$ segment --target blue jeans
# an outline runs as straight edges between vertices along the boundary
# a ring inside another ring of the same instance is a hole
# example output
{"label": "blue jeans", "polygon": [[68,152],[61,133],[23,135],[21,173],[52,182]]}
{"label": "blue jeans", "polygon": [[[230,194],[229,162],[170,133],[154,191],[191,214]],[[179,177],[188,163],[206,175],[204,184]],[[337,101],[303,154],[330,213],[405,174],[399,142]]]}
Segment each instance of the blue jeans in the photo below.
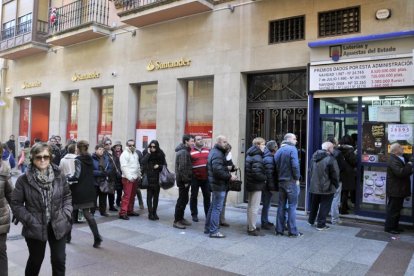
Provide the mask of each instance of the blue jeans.
{"label": "blue jeans", "polygon": [[[277,213],[276,228],[276,232],[283,233],[284,229],[285,221],[285,213],[288,212],[288,232],[293,235],[298,234],[296,223],[296,211],[298,199],[298,190],[301,188],[293,181],[291,182],[281,182],[279,185],[279,205]],[[289,206],[288,210],[285,210],[286,202]]]}
{"label": "blue jeans", "polygon": [[262,191],[262,203],[263,205],[261,215],[261,222],[262,224],[269,223],[268,216],[269,211],[271,203],[272,192],[266,189]]}
{"label": "blue jeans", "polygon": [[226,196],[226,192],[224,191],[213,191],[212,194],[212,199],[210,207],[207,216],[205,226],[205,231],[207,231],[211,234],[216,234],[219,230],[219,226],[220,214],[222,210],[225,196]]}
{"label": "blue jeans", "polygon": [[22,164],[21,167],[21,172],[24,173],[25,173],[27,166],[27,165]]}
{"label": "blue jeans", "polygon": [[330,213],[331,211],[331,221],[333,225],[339,221],[340,221],[339,216],[339,209],[340,201],[341,197],[342,183],[339,183],[339,186],[334,195],[332,203]]}

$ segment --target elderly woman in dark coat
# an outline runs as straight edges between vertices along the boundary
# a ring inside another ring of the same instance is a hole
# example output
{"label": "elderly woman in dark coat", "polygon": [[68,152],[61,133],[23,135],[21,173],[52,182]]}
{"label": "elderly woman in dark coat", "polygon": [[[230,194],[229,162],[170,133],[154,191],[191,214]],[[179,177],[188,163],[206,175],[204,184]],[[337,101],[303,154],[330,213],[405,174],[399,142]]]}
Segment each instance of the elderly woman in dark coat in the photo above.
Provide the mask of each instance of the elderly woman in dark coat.
{"label": "elderly woman in dark coat", "polygon": [[153,220],[158,220],[157,210],[160,190],[159,179],[159,173],[161,172],[163,165],[166,165],[165,154],[160,148],[158,140],[152,140],[149,145],[146,152],[145,151],[141,162],[142,164],[143,173],[147,175],[148,182],[149,186],[147,190],[148,219]]}
{"label": "elderly woman in dark coat", "polygon": [[22,234],[25,238],[29,251],[29,257],[26,266],[25,275],[38,275],[43,261],[47,242],[49,243],[51,256],[52,270],[53,275],[65,275],[65,265],[66,255],[65,251],[66,241],[65,237],[71,229],[72,201],[71,193],[65,176],[56,165],[51,164],[52,152],[50,146],[45,143],[38,143],[31,148],[30,155],[30,163],[25,173],[20,176],[17,181],[12,196],[11,206],[14,216],[23,224]]}

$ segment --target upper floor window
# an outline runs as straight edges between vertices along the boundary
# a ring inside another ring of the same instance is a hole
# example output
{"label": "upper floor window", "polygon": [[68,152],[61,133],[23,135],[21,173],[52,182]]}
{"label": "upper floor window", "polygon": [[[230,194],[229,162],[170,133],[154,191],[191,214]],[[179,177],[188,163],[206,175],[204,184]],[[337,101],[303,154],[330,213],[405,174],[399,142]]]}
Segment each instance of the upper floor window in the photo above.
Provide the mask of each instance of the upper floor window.
{"label": "upper floor window", "polygon": [[344,35],[352,33],[360,32],[360,6],[336,10],[324,12],[319,13],[318,17],[319,31],[319,37],[334,36],[340,35]]}
{"label": "upper floor window", "polygon": [[2,30],[2,40],[10,38],[14,36],[15,34],[15,20],[12,20],[5,23],[3,23]]}
{"label": "upper floor window", "polygon": [[269,23],[269,44],[278,43],[289,42],[294,41],[301,40],[305,39],[305,16],[299,16],[295,17],[276,20]]}
{"label": "upper floor window", "polygon": [[18,18],[17,33],[17,34],[21,34],[29,32],[31,32],[32,20],[32,13],[28,13],[30,14],[27,14]]}

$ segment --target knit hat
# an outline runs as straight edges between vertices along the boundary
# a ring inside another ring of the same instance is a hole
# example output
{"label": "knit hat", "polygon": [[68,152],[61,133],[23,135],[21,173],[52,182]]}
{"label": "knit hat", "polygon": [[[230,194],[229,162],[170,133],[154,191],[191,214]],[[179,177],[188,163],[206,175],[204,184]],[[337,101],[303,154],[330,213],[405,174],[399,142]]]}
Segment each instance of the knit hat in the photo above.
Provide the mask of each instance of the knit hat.
{"label": "knit hat", "polygon": [[118,140],[114,142],[113,145],[114,146],[121,145],[122,147],[122,145],[121,141]]}

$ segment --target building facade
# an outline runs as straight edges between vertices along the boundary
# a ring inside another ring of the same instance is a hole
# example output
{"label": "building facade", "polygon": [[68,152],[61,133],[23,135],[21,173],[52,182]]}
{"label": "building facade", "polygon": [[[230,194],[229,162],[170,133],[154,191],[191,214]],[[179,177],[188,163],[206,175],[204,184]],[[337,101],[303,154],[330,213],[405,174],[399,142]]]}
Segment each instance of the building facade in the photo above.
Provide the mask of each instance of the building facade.
{"label": "building facade", "polygon": [[[66,138],[86,139],[93,145],[105,136],[117,140],[136,139],[138,148],[145,147],[151,139],[156,138],[167,155],[168,164],[173,165],[175,147],[184,133],[202,134],[212,145],[215,136],[222,134],[227,136],[233,147],[233,159],[243,169],[246,150],[255,136],[281,141],[287,131],[297,134],[302,176],[300,206],[306,208],[306,171],[308,158],[325,137],[316,134],[321,128],[321,113],[315,110],[324,104],[334,110],[339,108],[319,98],[353,95],[362,110],[362,89],[337,89],[324,84],[328,89],[319,89],[321,84],[311,81],[316,75],[311,73],[315,66],[329,67],[331,57],[319,59],[321,49],[332,45],[312,47],[312,43],[358,37],[413,30],[414,1],[408,0],[374,1],[338,1],[236,0],[232,1],[194,0],[99,1],[89,0],[70,1],[14,0],[1,2],[2,35],[0,57],[4,59],[2,73],[1,140],[13,133],[21,139],[45,139],[54,133]],[[350,129],[362,131],[362,121],[354,121],[352,129],[343,119],[343,131]],[[245,201],[243,193],[230,193],[230,202],[239,203]],[[411,82],[403,91],[391,92],[407,96],[413,91]],[[338,136],[346,132],[331,133],[331,128],[325,134]],[[357,119],[361,111],[352,113]],[[386,18],[377,19],[377,14]],[[176,191],[167,191],[172,196]]]}

